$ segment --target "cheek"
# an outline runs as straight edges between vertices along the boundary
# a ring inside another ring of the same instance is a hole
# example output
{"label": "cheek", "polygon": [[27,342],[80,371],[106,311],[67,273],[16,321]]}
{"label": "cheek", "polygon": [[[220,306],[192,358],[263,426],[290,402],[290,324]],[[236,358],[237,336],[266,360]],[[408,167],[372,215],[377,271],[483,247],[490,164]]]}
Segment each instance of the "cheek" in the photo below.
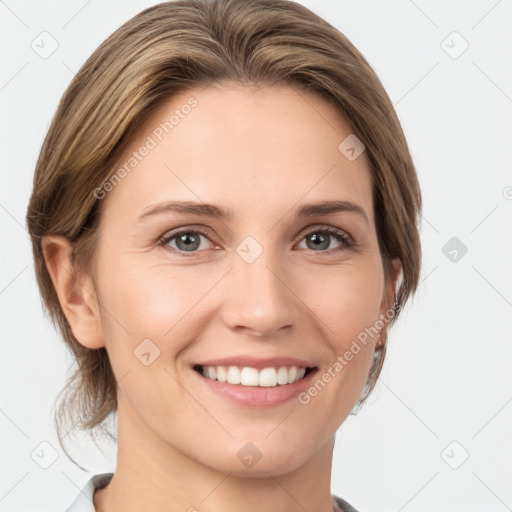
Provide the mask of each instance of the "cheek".
{"label": "cheek", "polygon": [[199,335],[201,327],[205,321],[205,311],[201,309],[201,299],[218,279],[209,274],[201,279],[197,273],[191,278],[191,272],[183,269],[173,270],[166,266],[150,267],[139,264],[128,257],[124,263],[120,257],[115,265],[109,265],[108,259],[103,259],[102,283],[108,283],[103,287],[101,295],[104,306],[105,339],[110,361],[124,398],[130,403],[133,409],[142,412],[147,421],[157,421],[169,425],[176,411],[167,398],[172,395],[181,408],[179,414],[198,416],[196,403],[181,395],[182,390],[173,377],[177,376],[173,362]]}
{"label": "cheek", "polygon": [[106,342],[113,364],[124,362],[123,368],[132,363],[133,353],[143,340],[150,339],[166,355],[177,355],[194,337],[196,328],[198,335],[206,314],[201,302],[222,275],[222,271],[201,271],[191,267],[171,268],[167,265],[149,266],[136,259],[118,257],[110,260],[107,255],[102,261],[102,270],[99,276],[102,302],[104,306],[104,328]]}
{"label": "cheek", "polygon": [[373,357],[375,346],[378,340],[378,327],[381,327],[380,312],[384,282],[380,259],[370,257],[365,260],[360,260],[357,265],[347,265],[330,271],[326,274],[321,286],[309,287],[309,293],[303,292],[307,304],[320,320],[317,324],[322,331],[322,340],[328,347],[328,359],[324,361],[324,366],[317,376],[323,383],[318,384],[306,401],[321,392],[322,398],[314,400],[313,408],[318,408],[315,414],[324,415],[323,403],[337,404],[333,408],[339,412],[335,421],[347,414],[360,393],[366,381]]}
{"label": "cheek", "polygon": [[379,316],[383,292],[383,275],[379,259],[371,257],[353,263],[326,270],[322,270],[323,276],[319,274],[314,277],[304,278],[302,285],[302,297],[315,314],[321,321],[325,335],[337,353],[344,351],[359,334],[374,325]]}

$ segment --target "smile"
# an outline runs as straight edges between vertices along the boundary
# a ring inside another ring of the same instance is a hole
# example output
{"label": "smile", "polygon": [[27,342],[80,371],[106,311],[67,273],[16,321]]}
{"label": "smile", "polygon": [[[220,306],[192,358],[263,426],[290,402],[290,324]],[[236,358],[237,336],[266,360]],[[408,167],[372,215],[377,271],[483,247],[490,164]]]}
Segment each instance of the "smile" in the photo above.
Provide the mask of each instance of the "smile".
{"label": "smile", "polygon": [[311,368],[294,366],[267,367],[259,369],[247,366],[242,367],[234,366],[205,366],[197,365],[193,368],[208,379],[223,383],[235,385],[257,387],[272,387],[290,385],[304,378],[311,370]]}

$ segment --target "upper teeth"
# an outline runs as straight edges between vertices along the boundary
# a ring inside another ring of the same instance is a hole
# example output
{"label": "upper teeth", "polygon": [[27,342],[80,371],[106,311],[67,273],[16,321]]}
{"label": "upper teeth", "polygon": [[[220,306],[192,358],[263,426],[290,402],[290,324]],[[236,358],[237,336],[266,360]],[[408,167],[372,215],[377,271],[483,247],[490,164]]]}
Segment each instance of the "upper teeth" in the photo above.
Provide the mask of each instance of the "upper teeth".
{"label": "upper teeth", "polygon": [[209,367],[203,367],[202,372],[205,377],[222,382],[226,382],[230,384],[240,384],[246,386],[252,386],[273,387],[277,385],[283,385],[290,384],[299,380],[304,377],[307,368],[291,367],[278,367],[280,368],[268,367],[260,370],[250,367],[246,367],[240,368],[236,366],[213,366]]}

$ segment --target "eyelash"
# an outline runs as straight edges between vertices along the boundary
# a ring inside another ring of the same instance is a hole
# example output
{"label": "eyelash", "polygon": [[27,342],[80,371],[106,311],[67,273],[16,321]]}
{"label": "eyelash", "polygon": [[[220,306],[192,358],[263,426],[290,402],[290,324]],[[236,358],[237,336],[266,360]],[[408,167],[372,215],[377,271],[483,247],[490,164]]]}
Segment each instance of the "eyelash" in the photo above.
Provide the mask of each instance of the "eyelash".
{"label": "eyelash", "polygon": [[[311,252],[329,253],[342,251],[353,246],[354,244],[350,237],[341,230],[328,226],[324,227],[312,229],[303,234],[299,241],[299,243],[308,236],[314,233],[329,234],[342,244],[336,248],[324,251],[313,251]],[[171,252],[186,257],[191,257],[201,251],[190,251],[189,254],[185,251],[168,247],[167,244],[175,238],[183,234],[200,234],[209,240],[209,233],[205,230],[201,228],[194,228],[192,229],[184,229],[166,234],[158,240],[158,244]]]}

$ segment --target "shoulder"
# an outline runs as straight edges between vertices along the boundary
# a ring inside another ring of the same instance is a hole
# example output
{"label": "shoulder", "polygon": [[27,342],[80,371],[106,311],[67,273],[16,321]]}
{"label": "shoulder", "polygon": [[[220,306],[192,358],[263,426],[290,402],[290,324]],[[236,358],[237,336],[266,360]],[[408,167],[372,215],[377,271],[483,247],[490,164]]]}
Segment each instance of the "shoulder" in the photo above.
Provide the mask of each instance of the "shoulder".
{"label": "shoulder", "polygon": [[67,508],[65,512],[95,512],[95,510],[92,499],[95,490],[106,486],[110,481],[112,479],[113,473],[103,473],[99,474],[96,474],[90,477],[90,478],[82,488],[71,505]]}
{"label": "shoulder", "polygon": [[333,499],[337,506],[339,510],[339,512],[358,512],[354,507],[340,497],[333,495]]}

